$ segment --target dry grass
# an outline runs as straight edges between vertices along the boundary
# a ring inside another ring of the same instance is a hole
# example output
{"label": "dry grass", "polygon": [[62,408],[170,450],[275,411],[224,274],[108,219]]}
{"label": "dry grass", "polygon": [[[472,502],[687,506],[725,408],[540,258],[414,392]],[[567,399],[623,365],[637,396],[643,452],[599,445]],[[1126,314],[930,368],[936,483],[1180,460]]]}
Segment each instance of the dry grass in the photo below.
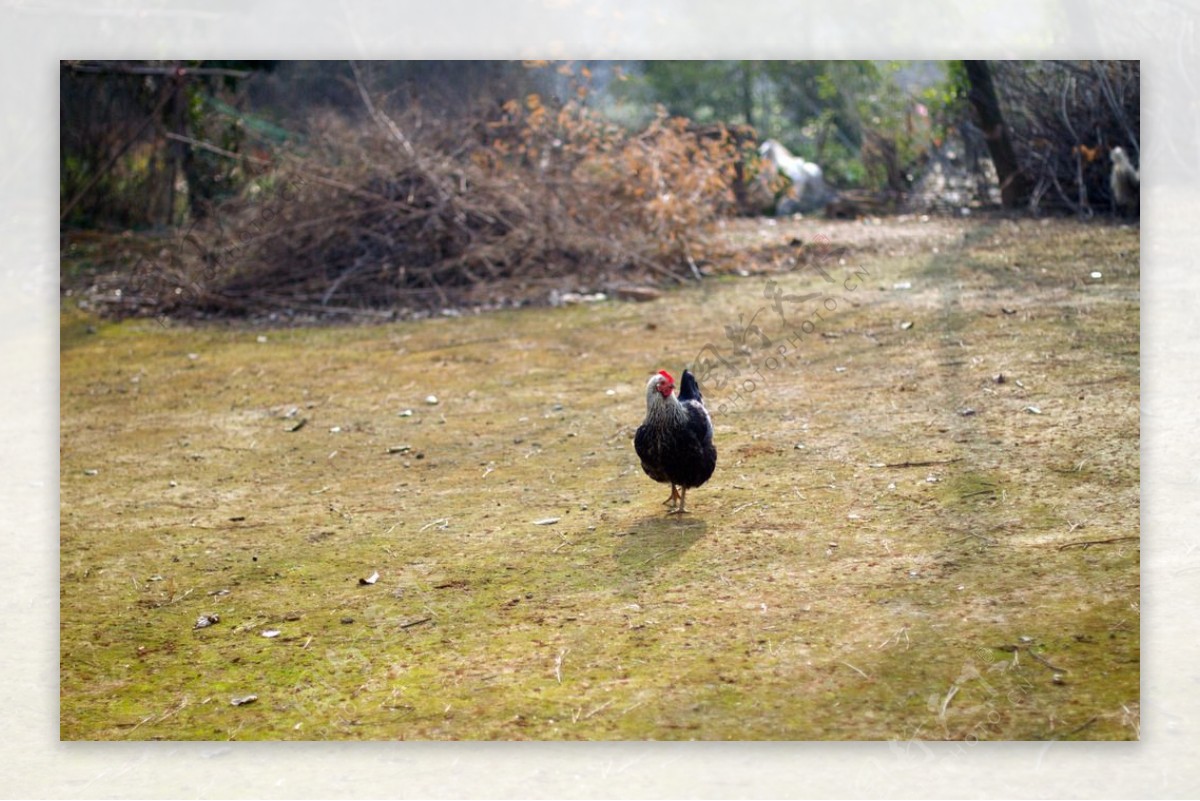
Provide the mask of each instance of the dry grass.
{"label": "dry grass", "polygon": [[[680,520],[661,513],[662,488],[641,475],[629,440],[643,413],[642,381],[655,368],[682,369],[708,342],[728,349],[724,328],[754,316],[777,347],[790,342],[764,292],[768,276],[722,277],[647,304],[602,304],[358,328],[272,330],[163,328],[152,322],[101,323],[64,314],[62,364],[61,718],[64,739],[611,739],[1011,739],[1135,739],[1139,725],[1139,555],[1138,536],[1138,230],[1031,220],[922,224],[914,220],[881,225],[748,222],[727,230],[728,240],[783,253],[792,237],[854,243],[868,230],[881,239],[828,265],[836,286],[809,269],[769,277],[788,296],[828,290],[837,302],[741,400],[706,384],[721,457],[713,481],[688,496],[693,513]],[[819,302],[783,305],[793,326],[812,316]],[[193,631],[197,617],[213,612],[221,622]]]}

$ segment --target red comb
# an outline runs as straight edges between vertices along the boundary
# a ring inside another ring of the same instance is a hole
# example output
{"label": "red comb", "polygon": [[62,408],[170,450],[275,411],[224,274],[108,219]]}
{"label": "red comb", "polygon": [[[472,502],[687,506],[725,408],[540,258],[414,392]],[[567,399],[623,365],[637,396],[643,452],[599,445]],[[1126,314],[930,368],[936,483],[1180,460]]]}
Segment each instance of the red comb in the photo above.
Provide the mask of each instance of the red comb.
{"label": "red comb", "polygon": [[664,370],[660,370],[659,375],[663,376],[666,380],[674,384],[674,380],[670,373]]}

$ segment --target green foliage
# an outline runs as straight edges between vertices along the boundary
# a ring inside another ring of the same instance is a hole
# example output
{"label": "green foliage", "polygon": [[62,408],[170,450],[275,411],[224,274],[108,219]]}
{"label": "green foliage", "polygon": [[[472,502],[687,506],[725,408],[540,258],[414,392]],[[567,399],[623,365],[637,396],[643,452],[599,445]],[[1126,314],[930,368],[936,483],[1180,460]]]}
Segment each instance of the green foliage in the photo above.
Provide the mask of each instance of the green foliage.
{"label": "green foliage", "polygon": [[748,123],[756,128],[761,139],[776,138],[796,154],[820,164],[833,185],[881,188],[905,175],[961,111],[961,76],[941,64],[926,62],[820,61],[658,61],[643,63],[641,75],[621,91],[643,103],[663,103],[671,113],[702,122]]}
{"label": "green foliage", "polygon": [[644,63],[640,76],[617,88],[619,93],[648,107],[661,104],[673,115],[686,117],[700,124],[718,122],[754,124],[757,114],[753,90],[761,72],[756,62],[740,61],[651,61]]}
{"label": "green foliage", "polygon": [[965,101],[969,88],[969,79],[963,61],[959,60],[945,62],[947,78],[943,86],[942,102],[947,106],[953,103]]}

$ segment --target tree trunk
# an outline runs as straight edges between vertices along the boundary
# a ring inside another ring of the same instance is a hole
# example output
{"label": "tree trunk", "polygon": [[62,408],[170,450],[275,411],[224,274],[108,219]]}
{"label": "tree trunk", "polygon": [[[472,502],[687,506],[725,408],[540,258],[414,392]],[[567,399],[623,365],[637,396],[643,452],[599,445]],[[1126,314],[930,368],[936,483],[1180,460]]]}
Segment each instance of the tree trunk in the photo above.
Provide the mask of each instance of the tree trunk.
{"label": "tree trunk", "polygon": [[[182,168],[185,146],[183,142],[167,139],[166,143],[167,161],[166,178],[166,206],[164,218],[164,225],[169,228],[175,225],[176,217],[176,184]],[[167,79],[171,97],[164,111],[163,130],[186,136],[186,99],[183,89],[183,77],[177,74]]]}
{"label": "tree trunk", "polygon": [[1027,204],[1030,196],[1030,184],[1028,178],[1020,169],[1003,117],[992,79],[991,71],[986,61],[968,61],[963,62],[970,85],[969,100],[975,110],[1000,182],[1002,205],[1007,208],[1017,208]]}
{"label": "tree trunk", "polygon": [[752,71],[752,62],[742,61],[740,65],[740,79],[741,101],[746,124],[752,126],[754,125],[754,110],[753,83],[754,75]]}

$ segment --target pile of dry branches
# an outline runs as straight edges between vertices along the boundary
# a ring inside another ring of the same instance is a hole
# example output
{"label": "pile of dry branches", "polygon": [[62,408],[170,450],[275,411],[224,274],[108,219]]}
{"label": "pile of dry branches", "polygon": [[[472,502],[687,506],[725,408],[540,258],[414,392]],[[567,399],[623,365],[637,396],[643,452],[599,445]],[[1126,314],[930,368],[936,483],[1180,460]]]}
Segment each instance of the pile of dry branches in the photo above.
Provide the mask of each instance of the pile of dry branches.
{"label": "pile of dry branches", "polygon": [[141,263],[125,280],[123,308],[156,313],[259,314],[272,311],[417,313],[468,305],[520,304],[544,300],[551,291],[597,291],[623,285],[685,281],[695,275],[711,222],[734,209],[733,188],[737,149],[727,134],[697,136],[684,121],[662,115],[634,134],[602,120],[574,101],[552,109],[536,95],[495,108],[490,115],[451,125],[425,123],[418,115],[388,116],[362,91],[367,121],[355,123],[333,114],[315,121],[305,153],[281,153],[249,191],[181,234],[177,246]]}
{"label": "pile of dry branches", "polygon": [[1067,211],[1087,216],[1113,208],[1108,182],[1110,149],[1121,145],[1137,163],[1140,144],[1140,61],[1097,61],[1083,62],[1049,61],[1045,62],[994,62],[995,76],[1017,157],[1033,182],[1032,205],[1038,209]]}

